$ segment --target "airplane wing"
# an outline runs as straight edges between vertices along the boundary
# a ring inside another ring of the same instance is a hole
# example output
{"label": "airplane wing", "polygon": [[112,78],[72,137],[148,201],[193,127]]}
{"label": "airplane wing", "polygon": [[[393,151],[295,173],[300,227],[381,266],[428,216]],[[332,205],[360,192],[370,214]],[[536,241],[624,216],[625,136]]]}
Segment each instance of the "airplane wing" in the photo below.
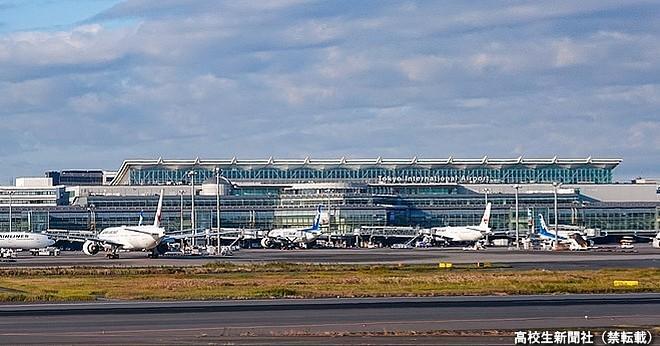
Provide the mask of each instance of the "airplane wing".
{"label": "airplane wing", "polygon": [[158,234],[159,233],[154,233],[140,230],[132,228],[130,228],[126,227],[125,229],[129,231],[143,234],[153,236],[157,236]]}
{"label": "airplane wing", "polygon": [[216,237],[219,235],[223,236],[221,235],[241,234],[239,237],[242,238],[241,231],[233,230],[224,230],[220,232],[215,231],[207,233],[206,230],[198,229],[198,233],[194,233],[192,229],[186,229],[188,230],[183,230],[184,234],[179,231],[173,232],[176,234],[166,234],[166,237],[172,239],[181,239],[197,237],[198,238],[202,238],[207,236],[212,237]]}
{"label": "airplane wing", "polygon": [[184,234],[172,235],[168,235],[166,234],[164,238],[164,241],[168,241],[174,240],[185,239],[193,237],[192,235]]}
{"label": "airplane wing", "polygon": [[88,237],[80,236],[64,235],[47,234],[58,240],[64,240],[78,242],[92,241],[104,244],[107,244],[117,246],[123,246],[123,244],[107,240],[101,239],[97,237]]}
{"label": "airplane wing", "polygon": [[191,237],[196,235],[198,236],[202,236],[206,234],[206,229],[198,228],[195,229],[191,228],[187,228],[185,229],[173,231],[169,231],[166,235],[171,236],[179,236],[179,235],[187,237]]}
{"label": "airplane wing", "polygon": [[443,239],[451,242],[456,241],[454,237],[453,237],[449,234],[443,232],[447,229],[440,227],[433,227],[435,228],[431,228],[429,233],[428,234],[434,237]]}
{"label": "airplane wing", "polygon": [[[194,238],[192,237],[202,238],[207,236],[212,237],[217,237],[219,232],[215,232],[207,234],[203,230],[199,230],[196,234],[192,232],[194,230],[191,229],[183,231],[189,233],[182,233],[174,234],[166,234],[163,240],[166,241],[172,241],[176,240]],[[220,235],[225,234],[230,234],[233,232],[221,232]]]}

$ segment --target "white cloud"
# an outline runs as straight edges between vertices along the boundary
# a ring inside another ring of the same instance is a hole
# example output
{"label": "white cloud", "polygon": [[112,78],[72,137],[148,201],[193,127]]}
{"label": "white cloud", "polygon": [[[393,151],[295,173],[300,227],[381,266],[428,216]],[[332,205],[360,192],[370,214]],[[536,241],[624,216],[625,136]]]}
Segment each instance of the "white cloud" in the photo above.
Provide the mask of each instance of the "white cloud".
{"label": "white cloud", "polygon": [[408,79],[415,81],[419,81],[430,80],[440,78],[443,71],[452,67],[452,61],[446,57],[434,56],[418,56],[405,59],[400,63],[401,69]]}
{"label": "white cloud", "polygon": [[89,93],[79,96],[75,96],[69,99],[69,105],[74,112],[80,114],[98,114],[106,112],[110,110],[111,103],[108,99],[108,95],[101,95],[94,93]]}
{"label": "white cloud", "polygon": [[460,107],[467,108],[482,108],[486,107],[490,105],[490,100],[487,98],[471,98],[469,99],[462,99],[456,100],[456,104]]}
{"label": "white cloud", "polygon": [[[651,147],[657,148],[660,147],[660,125],[660,121],[654,120],[656,121],[645,121],[634,123],[628,130],[629,140],[626,144],[631,148],[639,150],[645,150]],[[654,159],[658,159],[657,155]]]}
{"label": "white cloud", "polygon": [[[660,147],[652,135],[657,132],[657,121],[660,33],[651,15],[659,5],[642,2],[595,1],[517,2],[510,4],[409,1],[404,3],[288,1],[221,1],[135,0],[122,3],[70,30],[21,32],[0,36],[0,157],[6,168],[0,175],[37,174],[45,168],[86,167],[115,168],[124,157],[252,156],[445,156],[449,154],[469,156],[622,155],[631,169],[660,172],[657,161],[644,158],[660,156]],[[120,24],[105,21],[133,19]]]}
{"label": "white cloud", "polygon": [[565,67],[580,64],[586,62],[587,58],[588,58],[583,50],[584,49],[567,38],[558,42],[555,42],[553,46],[556,51],[554,65],[558,67]]}
{"label": "white cloud", "polygon": [[643,104],[656,105],[654,106],[660,105],[660,85],[656,84],[643,84],[645,85],[625,86],[615,86],[603,88],[596,92],[596,97],[600,100],[607,102],[624,102],[633,106]]}

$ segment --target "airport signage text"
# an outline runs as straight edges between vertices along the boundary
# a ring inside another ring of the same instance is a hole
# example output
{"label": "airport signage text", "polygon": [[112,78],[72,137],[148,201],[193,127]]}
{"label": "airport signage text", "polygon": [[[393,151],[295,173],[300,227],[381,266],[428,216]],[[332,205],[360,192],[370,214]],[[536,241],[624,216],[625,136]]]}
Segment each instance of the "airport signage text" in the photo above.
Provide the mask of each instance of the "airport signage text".
{"label": "airport signage text", "polygon": [[402,176],[378,176],[378,183],[452,183],[458,183],[463,184],[467,183],[476,184],[481,184],[496,183],[497,181],[487,176],[477,176],[469,177],[464,175],[458,176],[459,175],[451,176],[411,176],[406,175]]}

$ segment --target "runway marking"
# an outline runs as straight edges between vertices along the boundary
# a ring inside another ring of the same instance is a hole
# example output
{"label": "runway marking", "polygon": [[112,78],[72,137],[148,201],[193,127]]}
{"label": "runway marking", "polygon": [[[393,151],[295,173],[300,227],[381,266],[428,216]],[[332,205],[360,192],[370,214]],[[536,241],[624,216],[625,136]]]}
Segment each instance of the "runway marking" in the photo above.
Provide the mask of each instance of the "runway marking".
{"label": "runway marking", "polygon": [[[42,335],[67,336],[73,335],[80,336],[95,336],[99,335],[110,336],[114,335],[118,336],[126,334],[162,332],[188,332],[218,330],[264,329],[300,328],[319,327],[356,326],[406,324],[437,323],[486,322],[504,322],[550,320],[584,320],[583,316],[572,316],[570,317],[541,317],[519,318],[500,318],[478,319],[446,320],[418,320],[396,321],[370,322],[342,323],[310,324],[275,325],[247,326],[243,327],[239,326],[211,327],[147,329],[127,330],[115,330],[88,332],[71,332],[59,333],[55,332],[33,333],[0,333],[0,336],[19,336]],[[660,315],[609,315],[607,316],[589,316],[589,320],[615,319],[624,318],[651,318],[655,319],[660,318]]]}

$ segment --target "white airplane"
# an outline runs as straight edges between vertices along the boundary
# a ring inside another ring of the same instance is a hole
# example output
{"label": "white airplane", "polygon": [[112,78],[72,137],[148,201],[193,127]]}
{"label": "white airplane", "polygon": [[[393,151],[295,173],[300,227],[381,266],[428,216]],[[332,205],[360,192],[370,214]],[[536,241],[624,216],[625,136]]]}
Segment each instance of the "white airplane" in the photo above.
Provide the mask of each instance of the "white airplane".
{"label": "white airplane", "polygon": [[563,230],[558,230],[555,235],[555,231],[550,231],[546,224],[542,214],[539,214],[539,220],[538,235],[541,240],[554,244],[555,240],[558,241],[559,245],[568,245],[570,250],[586,250],[592,248],[585,239],[583,233],[575,229]]}
{"label": "white airplane", "polygon": [[55,243],[55,240],[51,239],[48,235],[40,233],[22,232],[2,232],[0,235],[0,251],[3,257],[14,257],[15,253],[14,250],[27,250],[47,248]]}
{"label": "white airplane", "polygon": [[328,215],[321,212],[323,207],[319,206],[315,217],[311,227],[301,228],[286,228],[270,230],[261,241],[261,244],[263,248],[278,247],[283,248],[297,246],[303,248],[308,247],[310,243],[314,242],[321,234],[321,224],[328,224],[328,219],[321,216]]}
{"label": "white airplane", "polygon": [[123,226],[106,228],[95,237],[89,238],[82,238],[79,240],[84,241],[82,248],[83,252],[87,255],[96,255],[101,249],[105,250],[108,258],[119,258],[118,252],[121,250],[130,251],[151,251],[149,258],[155,258],[166,251],[167,244],[163,241],[167,238],[164,228],[160,227],[160,221],[162,214],[162,208],[164,191],[161,190],[156,213],[153,225]]}
{"label": "white airplane", "polygon": [[491,233],[491,229],[489,226],[489,222],[491,211],[491,203],[487,203],[483,216],[479,225],[471,226],[457,226],[435,227],[428,229],[424,229],[419,232],[423,235],[430,236],[437,239],[440,239],[451,242],[473,242],[475,243],[484,238],[484,236]]}

